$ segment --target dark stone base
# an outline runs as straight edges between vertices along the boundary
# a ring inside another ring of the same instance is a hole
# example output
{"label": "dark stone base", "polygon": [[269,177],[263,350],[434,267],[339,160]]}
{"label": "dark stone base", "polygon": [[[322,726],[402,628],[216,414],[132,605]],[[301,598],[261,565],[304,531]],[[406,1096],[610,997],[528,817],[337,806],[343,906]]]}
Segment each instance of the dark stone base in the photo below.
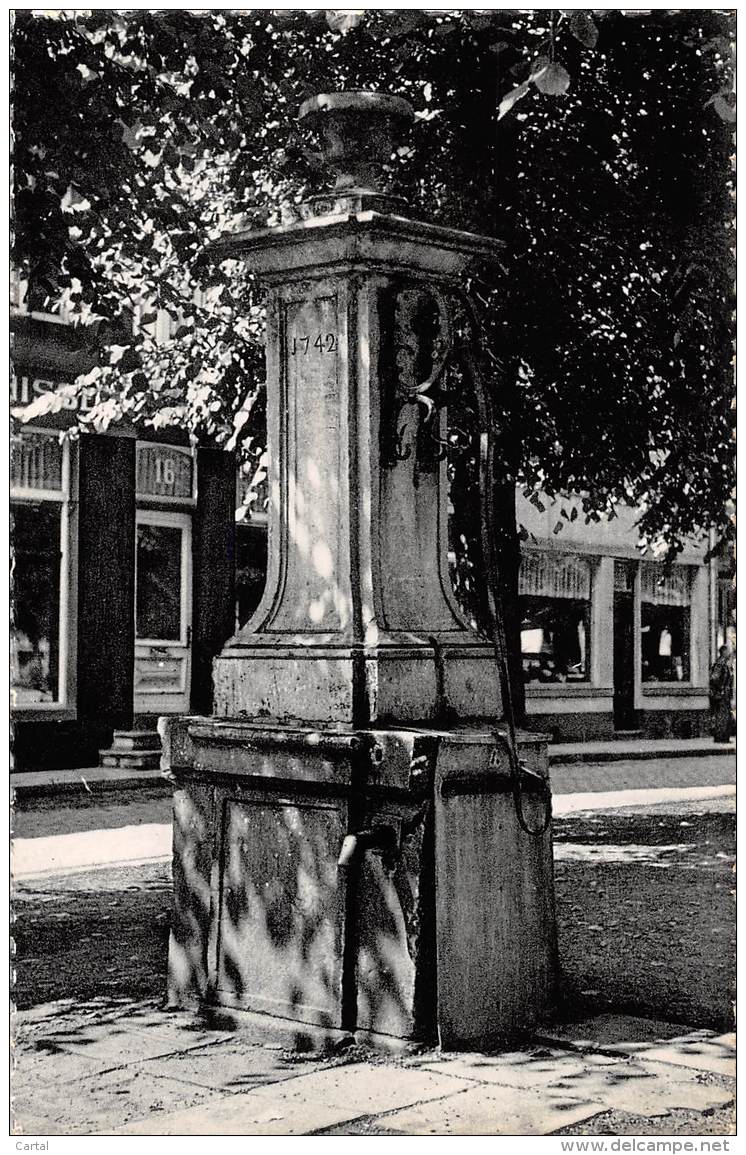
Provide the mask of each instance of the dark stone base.
{"label": "dark stone base", "polygon": [[616,737],[612,713],[581,713],[558,713],[535,715],[529,715],[524,728],[530,732],[542,732],[551,736],[551,742],[574,742],[612,740]]}
{"label": "dark stone base", "polygon": [[[169,953],[169,1000],[172,1005],[209,1007],[265,1015],[328,1032],[360,1033],[360,1037],[456,1046],[479,1039],[511,1038],[534,1027],[551,1009],[556,978],[556,946],[550,829],[533,836],[522,831],[517,820],[505,747],[489,729],[360,731],[273,726],[193,717],[160,720],[165,763],[174,779],[174,914]],[[544,807],[535,780],[525,780],[523,806],[527,822],[539,829]],[[541,773],[546,763],[544,742],[535,737],[522,745],[526,761]]]}

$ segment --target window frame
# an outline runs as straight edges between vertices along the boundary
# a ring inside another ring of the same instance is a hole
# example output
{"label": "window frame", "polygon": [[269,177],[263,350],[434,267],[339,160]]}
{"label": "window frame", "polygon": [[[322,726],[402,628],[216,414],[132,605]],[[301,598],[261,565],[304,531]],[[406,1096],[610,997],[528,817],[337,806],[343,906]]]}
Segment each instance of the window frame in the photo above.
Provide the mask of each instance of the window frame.
{"label": "window frame", "polygon": [[135,579],[134,586],[135,594],[134,611],[136,615],[137,597],[137,531],[140,525],[178,529],[181,535],[180,546],[180,589],[179,593],[180,617],[180,633],[178,639],[170,639],[138,637],[135,618],[135,646],[168,647],[190,647],[192,623],[192,545],[193,527],[191,513],[184,511],[165,511],[137,508],[135,523]]}
{"label": "window frame", "polygon": [[[69,439],[61,441],[61,482],[59,490],[37,489],[11,486],[10,493],[11,512],[14,505],[35,505],[53,503],[60,506],[60,534],[59,541],[60,559],[58,647],[58,685],[57,700],[48,702],[19,703],[13,700],[13,689],[11,685],[11,710],[13,714],[28,716],[32,714],[76,716],[77,598],[76,566],[77,562],[77,456]],[[20,436],[31,433],[59,439],[60,430],[31,426],[21,431]]]}
{"label": "window frame", "polygon": [[674,568],[682,568],[688,570],[689,586],[689,598],[688,607],[688,676],[681,680],[646,680],[643,675],[642,621],[644,604],[653,605],[666,604],[651,601],[643,595],[643,570],[646,565],[659,564],[642,559],[638,568],[636,583],[636,620],[635,624],[636,642],[636,676],[641,698],[662,697],[681,692],[688,692],[701,689],[695,681],[694,675],[695,663],[695,584],[698,566],[687,563],[674,563]]}
{"label": "window frame", "polygon": [[[519,613],[523,597],[540,597],[550,601],[558,601],[581,602],[585,604],[586,648],[585,675],[583,679],[560,681],[524,681],[525,692],[530,695],[549,695],[586,696],[594,691],[596,686],[596,668],[594,651],[596,606],[595,599],[598,557],[581,551],[531,549],[521,551],[521,561],[525,556],[538,554],[548,557],[560,558],[571,557],[584,563],[588,566],[589,592],[587,599],[558,597],[548,594],[524,594],[519,591],[518,598]],[[523,672],[524,653],[521,649],[521,667]]]}

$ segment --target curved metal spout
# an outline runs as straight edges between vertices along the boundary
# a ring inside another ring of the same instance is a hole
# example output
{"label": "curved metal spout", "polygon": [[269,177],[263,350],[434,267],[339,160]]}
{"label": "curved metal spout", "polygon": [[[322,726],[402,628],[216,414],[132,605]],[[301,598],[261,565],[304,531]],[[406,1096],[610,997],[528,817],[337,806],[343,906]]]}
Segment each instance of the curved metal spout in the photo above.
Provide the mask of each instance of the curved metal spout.
{"label": "curved metal spout", "polygon": [[378,825],[346,836],[343,841],[337,864],[339,869],[349,869],[356,861],[361,854],[369,850],[375,851],[394,857],[398,852],[398,843],[397,834],[392,825]]}

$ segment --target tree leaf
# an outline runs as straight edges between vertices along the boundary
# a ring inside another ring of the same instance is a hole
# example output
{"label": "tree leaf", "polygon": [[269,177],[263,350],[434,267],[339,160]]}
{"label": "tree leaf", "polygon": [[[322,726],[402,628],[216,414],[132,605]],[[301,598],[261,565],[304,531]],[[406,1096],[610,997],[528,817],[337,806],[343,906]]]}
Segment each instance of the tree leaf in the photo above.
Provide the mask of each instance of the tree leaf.
{"label": "tree leaf", "polygon": [[490,28],[496,21],[497,13],[468,10],[464,11],[464,19],[469,26],[477,31],[482,31]]}
{"label": "tree leaf", "polygon": [[552,62],[547,65],[536,73],[532,74],[531,79],[539,91],[547,95],[565,95],[570,87],[571,80],[570,75],[562,65]]}
{"label": "tree leaf", "polygon": [[711,103],[718,116],[724,121],[728,123],[735,123],[736,119],[736,111],[735,106],[730,104],[722,95],[717,94],[707,103]]}
{"label": "tree leaf", "polygon": [[327,23],[332,30],[344,34],[356,27],[363,21],[365,15],[364,10],[326,10],[325,13]]}
{"label": "tree leaf", "polygon": [[539,55],[531,63],[529,78],[531,81],[540,72],[547,68],[551,62],[549,57],[545,55]]}
{"label": "tree leaf", "polygon": [[498,120],[503,118],[512,108],[529,90],[530,86],[528,82],[524,82],[512,90],[502,99],[498,108]]}
{"label": "tree leaf", "polygon": [[576,10],[569,15],[568,22],[568,27],[573,36],[588,48],[595,48],[598,38],[598,29],[590,13],[585,10]]}
{"label": "tree leaf", "polygon": [[392,37],[404,37],[411,34],[423,21],[426,17],[425,13],[420,10],[408,10],[395,10],[392,14],[392,19],[387,28],[387,34]]}

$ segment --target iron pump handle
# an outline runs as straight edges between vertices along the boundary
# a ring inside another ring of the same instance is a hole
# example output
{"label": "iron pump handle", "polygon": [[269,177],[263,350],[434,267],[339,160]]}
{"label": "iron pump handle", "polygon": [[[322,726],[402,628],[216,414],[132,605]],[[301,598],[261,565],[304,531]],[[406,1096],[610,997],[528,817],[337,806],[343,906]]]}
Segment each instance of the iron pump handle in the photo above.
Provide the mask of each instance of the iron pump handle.
{"label": "iron pump handle", "polygon": [[[413,451],[413,444],[405,444],[408,422],[400,425],[400,419],[405,408],[413,405],[421,415],[420,429],[433,426],[439,400],[430,394],[445,373],[453,345],[453,327],[449,302],[442,289],[405,278],[394,289],[394,312],[397,319],[393,322],[397,353],[391,402],[392,407],[385,451],[389,464],[408,459]],[[408,294],[427,299],[434,305],[437,315],[437,328],[433,338],[430,370],[426,379],[418,381],[412,372],[411,363],[416,354],[421,336],[418,326],[404,303]],[[443,448],[434,432],[433,438],[441,457]],[[415,422],[412,431],[416,440],[418,436]]]}
{"label": "iron pump handle", "polygon": [[430,420],[435,406],[434,400],[426,394],[439,381],[445,370],[453,343],[451,316],[445,295],[437,288],[429,287],[427,291],[437,308],[439,329],[434,341],[432,366],[429,376],[410,391],[410,400],[424,406],[426,420]]}

